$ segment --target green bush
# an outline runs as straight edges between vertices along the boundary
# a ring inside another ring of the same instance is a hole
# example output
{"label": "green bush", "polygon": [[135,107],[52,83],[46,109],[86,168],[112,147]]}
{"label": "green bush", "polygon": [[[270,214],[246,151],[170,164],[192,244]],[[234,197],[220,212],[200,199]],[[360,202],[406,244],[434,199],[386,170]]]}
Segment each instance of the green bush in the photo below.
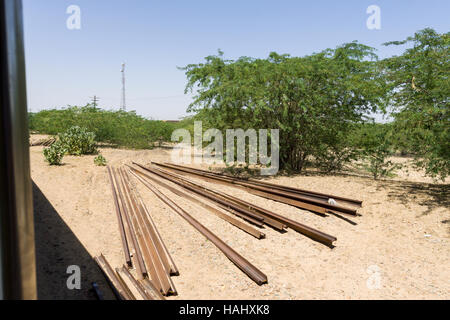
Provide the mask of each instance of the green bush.
{"label": "green bush", "polygon": [[78,126],[74,126],[70,128],[70,129],[63,133],[58,135],[60,141],[67,151],[68,154],[73,155],[79,156],[85,154],[92,154],[97,152],[95,141],[95,134],[91,132],[88,132],[86,128],[81,128]]}
{"label": "green bush", "polygon": [[355,147],[359,147],[362,157],[362,162],[361,167],[372,175],[375,180],[381,177],[391,177],[395,176],[395,171],[401,167],[401,165],[394,163],[390,160],[387,159],[394,154],[394,150],[392,140],[393,133],[390,124],[364,124],[355,134]]}
{"label": "green bush", "polygon": [[29,114],[29,121],[30,131],[46,134],[54,135],[65,131],[74,126],[82,127],[95,134],[96,141],[112,144],[118,146],[137,149],[147,149],[152,147],[157,141],[170,141],[172,131],[178,128],[186,126],[192,123],[191,119],[183,120],[179,123],[174,123],[148,119],[142,117],[133,112],[103,110],[89,105],[83,107],[73,106],[63,109],[43,110],[39,112]]}
{"label": "green bush", "polygon": [[66,149],[59,141],[54,143],[49,147],[48,148],[44,148],[43,153],[46,160],[50,165],[60,165],[62,161],[63,157],[66,152]]}
{"label": "green bush", "polygon": [[106,166],[107,161],[106,160],[103,156],[104,155],[99,154],[94,160],[94,164],[98,166]]}
{"label": "green bush", "polygon": [[314,161],[313,165],[321,170],[325,171],[327,173],[342,171],[349,164],[360,158],[360,152],[354,145],[354,135],[353,137],[354,129],[345,134],[339,133],[339,132],[329,136],[324,142],[317,147],[316,153],[314,156]]}

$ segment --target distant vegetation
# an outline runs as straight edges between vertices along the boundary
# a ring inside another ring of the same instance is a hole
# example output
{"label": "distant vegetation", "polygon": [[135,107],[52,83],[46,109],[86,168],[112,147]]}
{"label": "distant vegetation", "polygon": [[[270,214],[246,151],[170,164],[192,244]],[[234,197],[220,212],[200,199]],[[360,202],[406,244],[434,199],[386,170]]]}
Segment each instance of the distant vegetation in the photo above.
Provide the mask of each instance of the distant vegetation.
{"label": "distant vegetation", "polygon": [[128,112],[120,111],[106,111],[88,104],[83,107],[72,106],[67,108],[61,109],[44,110],[34,113],[29,113],[29,126],[31,131],[44,134],[56,135],[65,132],[70,128],[74,126],[79,126],[94,134],[97,142],[102,142],[107,143],[121,147],[141,149],[145,149],[152,148],[154,145],[163,141],[170,141],[172,131],[179,127],[189,125],[189,120],[184,120],[178,123],[173,123],[147,119],[138,115],[133,111]]}
{"label": "distant vegetation", "polygon": [[[225,60],[220,50],[218,55],[206,57],[202,63],[189,65],[184,68],[188,81],[186,90],[196,94],[189,110],[197,113],[207,126],[222,130],[228,128],[280,128],[280,168],[299,172],[311,163],[327,171],[341,170],[346,163],[356,160],[363,161],[365,169],[376,178],[393,174],[397,166],[387,160],[388,156],[399,150],[414,156],[416,166],[424,169],[428,175],[444,179],[450,173],[450,107],[449,103],[450,83],[449,79],[450,61],[450,33],[440,34],[431,29],[424,29],[403,41],[390,42],[385,45],[410,45],[402,55],[380,60],[375,56],[375,49],[356,42],[346,44],[304,57],[293,57],[272,52],[266,60],[244,57],[234,60]],[[372,112],[390,114],[394,119],[392,125],[372,125],[368,115]]]}
{"label": "distant vegetation", "polygon": [[[379,60],[375,53],[375,49],[356,42],[346,44],[304,57],[293,57],[272,52],[266,60],[244,57],[234,60],[225,60],[220,50],[218,55],[206,57],[202,63],[188,65],[184,69],[187,79],[186,92],[193,91],[196,95],[188,110],[196,115],[179,123],[171,123],[146,119],[133,112],[107,111],[88,105],[84,107],[71,107],[60,110],[46,110],[30,114],[30,130],[54,135],[64,132],[73,126],[80,126],[95,134],[97,141],[130,148],[148,148],[170,140],[173,129],[186,128],[192,132],[194,119],[203,121],[203,131],[213,127],[222,130],[231,128],[280,129],[280,169],[298,172],[311,165],[325,172],[341,171],[349,164],[356,164],[376,178],[393,175],[398,166],[387,159],[396,152],[412,155],[416,166],[423,169],[432,177],[445,179],[450,173],[450,108],[449,103],[450,37],[449,33],[440,34],[431,29],[424,29],[403,41],[390,42],[385,45],[410,45],[401,55]],[[395,120],[387,124],[376,124],[367,116],[374,112],[389,115]]]}

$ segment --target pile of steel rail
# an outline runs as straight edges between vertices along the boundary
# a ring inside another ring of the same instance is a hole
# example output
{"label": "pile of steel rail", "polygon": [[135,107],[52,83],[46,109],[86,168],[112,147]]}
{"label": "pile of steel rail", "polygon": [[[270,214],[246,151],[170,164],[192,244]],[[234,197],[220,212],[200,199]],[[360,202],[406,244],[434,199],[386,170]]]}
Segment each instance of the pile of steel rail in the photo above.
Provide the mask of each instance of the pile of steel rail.
{"label": "pile of steel rail", "polygon": [[[116,298],[120,300],[136,300],[135,294],[133,294],[125,280],[126,278],[132,284],[144,300],[163,300],[165,299],[160,292],[148,278],[145,278],[138,280],[133,276],[129,270],[129,266],[125,265],[120,268],[113,269],[102,253],[101,255],[94,258],[100,268],[105,276]],[[105,300],[97,284],[93,283],[93,288],[99,300]]]}
{"label": "pile of steel rail", "polygon": [[[120,269],[114,273],[102,256],[96,258],[96,260],[109,281],[122,298],[127,299],[134,298],[121,280],[121,273],[128,277],[135,286],[139,292],[145,292],[144,299],[150,296],[161,299],[161,295],[177,295],[171,276],[179,273],[146,207],[129,176],[129,171],[123,168],[119,169],[108,167],[108,172],[111,184],[112,192],[121,238],[126,267]],[[132,280],[128,269],[135,267],[137,280]]]}
{"label": "pile of steel rail", "polygon": [[337,240],[334,236],[325,233],[274,212],[228,194],[217,191],[186,178],[185,175],[190,175],[203,180],[215,183],[220,183],[242,188],[251,193],[273,200],[296,206],[326,216],[327,212],[345,219],[341,214],[357,215],[355,208],[349,208],[339,204],[344,202],[353,206],[361,206],[361,201],[317,193],[254,180],[237,178],[202,170],[171,164],[163,164],[153,162],[151,166],[145,166],[133,162],[132,170],[145,177],[151,179],[158,177],[170,181],[186,190],[199,196],[206,200],[214,203],[223,209],[237,216],[258,227],[266,225],[280,231],[290,228],[312,239],[333,248],[333,242]]}
{"label": "pile of steel rail", "polygon": [[[187,178],[189,176],[210,182],[223,184],[241,188],[252,194],[310,211],[323,216],[330,214],[352,222],[341,215],[357,215],[357,207],[361,207],[362,201],[294,188],[253,179],[239,178],[223,174],[179,165],[153,162],[148,167],[134,162],[126,168],[108,168],[125,257],[126,266],[113,272],[103,257],[96,258],[103,271],[119,296],[125,299],[134,298],[124,285],[123,274],[136,286],[137,290],[155,298],[160,298],[164,295],[177,294],[169,275],[176,275],[178,272],[151,218],[130,177],[132,175],[145,186],[165,204],[183,218],[225,254],[234,264],[259,285],[267,283],[267,276],[188,213],[165,192],[168,191],[182,198],[201,206],[211,213],[256,238],[263,239],[266,235],[259,229],[266,225],[281,232],[289,228],[332,248],[336,237],[300,223],[277,213],[231,195],[218,191]],[[134,279],[128,269],[134,265],[139,279]]]}
{"label": "pile of steel rail", "polygon": [[56,139],[54,138],[48,138],[46,139],[42,139],[38,141],[31,143],[30,141],[30,146],[43,146],[47,147],[52,145],[52,144],[56,142]]}
{"label": "pile of steel rail", "polygon": [[[322,215],[330,214],[346,214],[356,216],[358,211],[354,207],[362,207],[362,201],[305,190],[276,184],[264,182],[254,179],[248,179],[238,178],[219,173],[172,164],[165,164],[153,162],[157,166],[178,172],[184,175],[192,175],[211,182],[229,185],[241,188],[250,193],[272,200],[284,203]],[[353,207],[343,206],[349,205]]]}

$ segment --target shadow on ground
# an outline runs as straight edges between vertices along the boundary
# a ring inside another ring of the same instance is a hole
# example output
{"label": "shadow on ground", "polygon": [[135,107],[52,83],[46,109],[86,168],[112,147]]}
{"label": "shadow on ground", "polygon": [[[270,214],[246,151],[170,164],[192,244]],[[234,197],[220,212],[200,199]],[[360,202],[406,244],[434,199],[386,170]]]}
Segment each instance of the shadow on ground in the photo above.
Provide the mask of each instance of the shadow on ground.
{"label": "shadow on ground", "polygon": [[[113,299],[113,295],[97,265],[91,256],[66,224],[61,218],[56,210],[41,191],[37,185],[33,181],[33,197],[35,224],[36,255],[38,299],[45,300],[87,300],[96,299],[92,289],[91,282],[97,282],[106,299]],[[80,267],[81,271],[81,290],[69,290],[66,285],[67,279],[71,275],[66,273],[67,269],[71,265],[76,265]]]}
{"label": "shadow on ground", "polygon": [[[383,181],[383,187],[388,187],[389,189],[388,197],[391,199],[396,199],[406,206],[412,198],[415,202],[423,206],[427,206],[427,210],[420,215],[428,215],[434,208],[443,207],[447,208],[450,207],[450,184],[434,184],[410,182],[392,181]],[[441,222],[446,223],[446,220]]]}

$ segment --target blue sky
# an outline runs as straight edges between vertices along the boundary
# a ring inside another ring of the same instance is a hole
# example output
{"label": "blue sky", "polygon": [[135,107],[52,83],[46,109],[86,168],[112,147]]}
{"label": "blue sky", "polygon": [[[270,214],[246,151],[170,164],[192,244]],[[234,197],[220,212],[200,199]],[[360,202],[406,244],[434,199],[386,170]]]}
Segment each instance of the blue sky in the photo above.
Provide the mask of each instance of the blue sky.
{"label": "blue sky", "polygon": [[[216,53],[218,48],[224,51],[227,58],[237,58],[241,56],[266,57],[272,51],[299,56],[305,55],[355,40],[377,48],[380,58],[400,53],[399,48],[380,46],[383,42],[403,39],[420,29],[431,27],[440,32],[450,32],[450,0],[399,0],[371,1],[359,0],[334,1],[317,0],[301,1],[229,0],[225,1],[205,0],[177,1],[119,0],[23,0],[24,14],[28,96],[28,106],[31,111],[70,105],[85,105],[94,94],[100,97],[100,108],[115,109],[120,106],[121,86],[120,68],[123,61],[127,62],[127,107],[142,115],[156,119],[177,119],[185,115],[185,111],[191,100],[190,95],[184,95],[185,74],[176,67],[203,61],[204,57]],[[65,11],[69,5],[78,5],[81,10],[81,30],[68,30],[65,24],[69,16]],[[369,30],[366,26],[368,5],[378,5],[381,9],[381,30]]]}

